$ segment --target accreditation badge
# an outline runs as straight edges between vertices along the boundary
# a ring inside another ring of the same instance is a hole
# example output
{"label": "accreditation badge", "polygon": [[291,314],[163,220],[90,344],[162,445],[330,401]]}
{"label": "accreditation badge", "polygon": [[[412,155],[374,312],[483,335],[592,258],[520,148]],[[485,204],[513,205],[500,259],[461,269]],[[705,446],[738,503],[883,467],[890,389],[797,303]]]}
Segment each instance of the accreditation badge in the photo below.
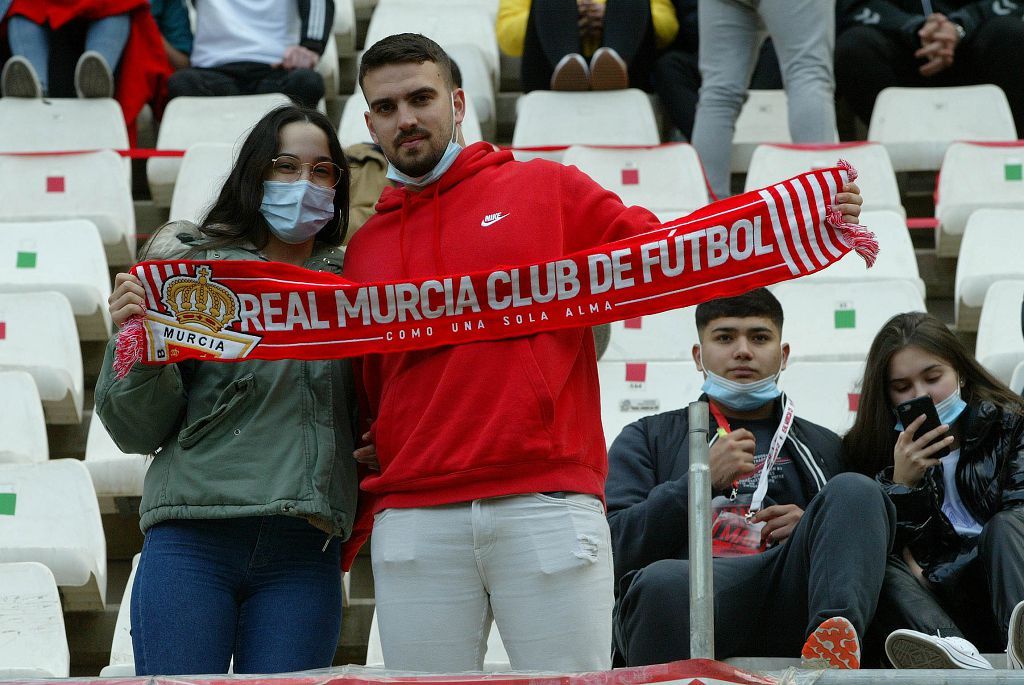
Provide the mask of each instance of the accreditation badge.
{"label": "accreditation badge", "polygon": [[765,551],[766,547],[761,541],[761,531],[765,524],[749,520],[750,507],[752,496],[748,494],[742,494],[732,498],[717,495],[712,501],[712,556],[717,557],[734,557],[755,554]]}

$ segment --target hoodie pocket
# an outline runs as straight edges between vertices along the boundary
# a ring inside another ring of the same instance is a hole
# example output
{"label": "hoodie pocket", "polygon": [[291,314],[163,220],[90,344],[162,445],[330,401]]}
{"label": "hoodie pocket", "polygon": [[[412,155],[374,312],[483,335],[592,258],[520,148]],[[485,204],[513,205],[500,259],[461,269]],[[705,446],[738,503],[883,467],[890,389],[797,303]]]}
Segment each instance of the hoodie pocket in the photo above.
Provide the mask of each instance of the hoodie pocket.
{"label": "hoodie pocket", "polygon": [[255,393],[256,384],[254,374],[249,374],[230,383],[221,394],[212,411],[208,414],[194,421],[182,429],[178,436],[178,443],[185,449],[191,448],[222,423],[228,417],[238,412],[247,405]]}

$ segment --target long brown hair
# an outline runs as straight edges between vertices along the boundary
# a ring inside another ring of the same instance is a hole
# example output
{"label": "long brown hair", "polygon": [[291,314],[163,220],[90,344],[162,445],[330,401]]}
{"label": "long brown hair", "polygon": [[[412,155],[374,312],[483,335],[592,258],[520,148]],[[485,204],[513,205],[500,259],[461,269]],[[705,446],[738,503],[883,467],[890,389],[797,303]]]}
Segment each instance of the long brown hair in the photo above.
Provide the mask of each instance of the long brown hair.
{"label": "long brown hair", "polygon": [[964,384],[961,393],[969,407],[987,400],[1011,412],[1024,413],[1024,400],[984,369],[968,352],[956,336],[939,320],[930,314],[913,312],[896,315],[885,324],[874,338],[867,357],[858,410],[853,426],[843,439],[844,454],[848,465],[856,471],[872,476],[893,463],[893,452],[897,435],[894,430],[895,418],[888,391],[889,368],[892,357],[905,347],[914,346],[949,363],[957,372]]}

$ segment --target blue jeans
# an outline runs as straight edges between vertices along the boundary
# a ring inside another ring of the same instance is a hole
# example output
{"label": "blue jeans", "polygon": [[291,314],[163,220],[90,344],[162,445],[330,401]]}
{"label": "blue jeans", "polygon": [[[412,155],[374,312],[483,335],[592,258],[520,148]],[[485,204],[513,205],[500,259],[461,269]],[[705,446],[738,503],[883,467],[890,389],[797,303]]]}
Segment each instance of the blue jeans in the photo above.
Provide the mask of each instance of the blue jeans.
{"label": "blue jeans", "polygon": [[[8,38],[12,54],[24,56],[32,65],[36,72],[44,93],[48,93],[48,73],[50,46],[50,27],[36,24],[25,17],[16,15],[11,17],[8,23]],[[119,14],[102,18],[90,23],[86,31],[85,50],[97,52],[103,56],[112,72],[116,69],[130,33],[130,19],[128,14]]]}
{"label": "blue jeans", "polygon": [[341,594],[340,541],[334,537],[322,552],[326,536],[303,519],[283,516],[167,521],[150,527],[146,536],[132,592],[131,618],[136,674],[141,675],[225,674],[233,655],[235,673],[277,673],[330,667],[337,646],[341,622]]}

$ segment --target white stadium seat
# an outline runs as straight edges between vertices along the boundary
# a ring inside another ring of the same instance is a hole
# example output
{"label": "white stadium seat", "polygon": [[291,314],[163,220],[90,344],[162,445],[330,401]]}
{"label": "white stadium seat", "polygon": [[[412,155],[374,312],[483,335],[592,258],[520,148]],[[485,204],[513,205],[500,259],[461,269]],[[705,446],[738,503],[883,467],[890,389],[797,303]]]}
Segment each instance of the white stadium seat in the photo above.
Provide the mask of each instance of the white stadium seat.
{"label": "white stadium seat", "polygon": [[944,157],[938,183],[935,214],[939,224],[936,230],[937,249],[940,256],[955,257],[958,253],[964,230],[971,214],[977,209],[1024,209],[1024,140],[1004,143],[973,143],[957,142],[950,145]]}
{"label": "white stadium seat", "polygon": [[476,116],[483,131],[490,133],[492,139],[497,120],[496,112],[495,89],[489,73],[486,58],[478,46],[470,44],[456,44],[448,47],[447,51],[458,66],[462,77],[462,86],[468,99],[472,99]]}
{"label": "white stadium seat", "polygon": [[955,286],[955,318],[957,328],[962,331],[972,331],[977,330],[981,308],[989,286],[999,280],[1024,279],[1024,261],[1020,247],[1024,238],[1024,210],[982,209],[973,213],[967,223],[957,262]]}
{"label": "white stadium seat", "polygon": [[64,598],[64,611],[91,611],[104,609],[107,580],[106,563],[106,546],[99,509],[88,471],[81,461],[74,459],[59,459],[35,464],[0,464],[0,514],[0,558],[0,563],[36,561],[47,566],[53,574]]}
{"label": "white stadium seat", "polygon": [[[203,142],[240,143],[256,123],[268,112],[278,107],[292,103],[288,97],[279,93],[272,94],[210,97],[178,97],[171,100],[165,109],[157,140],[157,149],[168,150],[186,150],[193,144]],[[181,163],[181,159],[170,157],[165,158],[157,157],[147,161],[147,175],[154,204],[161,207],[169,206],[173,189]]]}
{"label": "white stadium seat", "polygon": [[53,575],[45,565],[30,563],[0,563],[0,613],[4,619],[0,631],[0,680],[21,679],[64,678],[69,676],[70,658],[59,594]]}
{"label": "white stadium seat", "polygon": [[141,497],[145,474],[150,463],[147,456],[123,453],[115,444],[98,417],[94,414],[91,421],[87,439],[84,463],[90,473],[102,513],[114,513],[117,509],[113,499],[125,497],[136,498]]}
{"label": "white stadium seat", "polygon": [[763,143],[788,143],[792,141],[789,131],[787,98],[784,90],[750,90],[736,122],[732,144],[731,169],[732,173],[742,173],[748,170],[754,150]]}
{"label": "white stadium seat", "polygon": [[[371,138],[365,120],[364,114],[367,110],[366,101],[361,91],[357,88],[355,93],[346,100],[338,130],[339,138],[343,147],[361,143],[371,143]],[[484,140],[480,122],[477,116],[474,102],[471,97],[467,97],[465,117],[461,125],[463,137],[467,146]]]}
{"label": "white stadium seat", "polygon": [[467,44],[478,46],[484,56],[492,85],[497,85],[500,59],[495,30],[495,18],[487,8],[475,3],[448,4],[443,2],[424,3],[419,0],[381,0],[375,10],[369,24],[364,44],[367,48],[386,36],[406,32],[419,33],[432,39],[446,50],[454,45]]}
{"label": "white stadium seat", "polygon": [[338,54],[347,56],[355,54],[356,49],[357,25],[353,0],[335,0],[334,5],[333,34]]}
{"label": "white stadium seat", "polygon": [[799,416],[842,435],[852,427],[859,403],[861,385],[864,372],[864,363],[856,361],[841,362],[792,362],[781,374],[779,384],[785,393],[793,399],[796,410]]}
{"label": "white stadium seat", "polygon": [[325,49],[317,63],[316,70],[322,77],[324,84],[325,97],[334,97],[340,92],[340,81],[338,48],[333,33],[328,39]]}
{"label": "white stadium seat", "polygon": [[131,598],[140,554],[136,554],[133,558],[131,571],[120,603],[111,645],[109,665],[104,667],[99,674],[101,678],[135,676],[135,670],[133,646],[131,631]]}
{"label": "white stadium seat", "polygon": [[[788,118],[788,106],[786,93],[782,90],[750,90],[736,122],[732,144],[731,169],[732,173],[745,173],[749,168],[754,151],[761,144],[785,144],[791,142]],[[828,142],[838,143],[838,135],[834,134],[834,139]]]}
{"label": "white stadium seat", "polygon": [[655,147],[626,149],[574,146],[565,151],[562,163],[576,166],[605,188],[617,194],[625,205],[641,205],[659,215],[666,214],[678,218],[704,206],[709,203],[709,194],[700,161],[694,148],[687,144],[679,143]]}
{"label": "white stadium seat", "polygon": [[[0,106],[0,152],[56,152],[96,150],[100,149],[123,150],[129,147],[127,129],[120,105],[113,99],[96,98],[88,99],[66,98],[43,99],[23,98],[1,98]],[[131,176],[130,160],[124,158],[120,166],[126,180],[130,182]]]}
{"label": "white stadium seat", "polygon": [[817,283],[832,282],[853,283],[878,280],[905,280],[915,285],[923,298],[925,294],[925,284],[919,274],[917,259],[905,219],[901,214],[893,211],[865,211],[860,218],[859,222],[876,234],[880,248],[876,261],[870,269],[861,257],[851,251],[836,263],[800,279],[801,283]]}
{"label": "white stadium seat", "polygon": [[0,463],[18,463],[46,461],[49,457],[48,440],[41,401],[33,377],[24,371],[0,371],[0,435]]}
{"label": "white stadium seat", "polygon": [[[637,88],[616,91],[562,92],[539,90],[522,95],[517,102],[517,116],[513,138],[513,147],[565,145],[622,145],[643,146],[658,145],[660,141],[656,120],[648,96]],[[517,153],[517,158],[524,159],[537,155]],[[560,160],[562,153],[542,156]]]}
{"label": "white stadium seat", "polygon": [[120,155],[111,150],[98,150],[90,153],[70,155],[20,156],[0,156],[0,188],[4,189],[4,200],[0,207],[0,222],[27,222],[79,219],[91,221],[99,231],[109,262],[115,265],[133,264],[135,253],[135,217],[130,185],[121,172],[123,165]]}
{"label": "white stadium seat", "polygon": [[888,153],[882,144],[857,142],[832,145],[793,145],[771,144],[759,145],[754,151],[745,181],[745,191],[759,189],[814,169],[834,166],[840,158],[852,163],[859,173],[857,181],[865,201],[864,211],[887,210],[898,212],[905,217],[906,213],[901,203],[900,192]]}
{"label": "white stadium seat", "polygon": [[[978,330],[975,354],[977,360],[987,369],[1004,383],[1011,384],[1016,369],[1020,363],[1024,362],[1024,334],[1022,334],[1022,301],[1024,301],[1024,272],[1017,280],[1000,280],[988,287],[984,300]],[[1013,387],[1018,392],[1022,391],[1020,387]]]}
{"label": "white stadium seat", "polygon": [[817,283],[805,282],[801,279],[782,283],[770,288],[781,304],[785,315],[782,339],[791,345],[790,359],[794,361],[861,361],[865,359],[872,340],[882,325],[897,313],[926,310],[923,298],[918,288],[908,281],[868,281],[856,283]]}
{"label": "white stadium seat", "polygon": [[659,362],[615,362],[602,360],[598,365],[601,393],[601,412],[606,444],[610,445],[625,426],[643,417],[678,409],[685,409],[689,403],[699,398],[704,381],[703,374],[697,371],[696,364],[691,361]]}
{"label": "white stadium seat", "polygon": [[608,347],[602,357],[602,361],[690,361],[692,345],[698,342],[695,318],[695,306],[680,309],[670,310],[661,313],[612,322]]}
{"label": "white stadium seat", "polygon": [[1010,383],[1010,386],[1013,391],[1024,396],[1024,360],[1015,367]]}
{"label": "white stadium seat", "polygon": [[1002,90],[993,84],[968,86],[924,88],[920,87],[902,88],[891,87],[883,90],[877,98],[870,121],[868,139],[886,145],[896,171],[930,171],[939,170],[946,148],[956,140],[989,141],[1017,140],[1017,134],[1007,99]]}
{"label": "white stadium seat", "polygon": [[[511,668],[510,661],[496,625],[492,621],[488,637],[486,651],[484,657],[483,672],[509,672]],[[376,610],[372,616],[365,663],[366,667],[386,667],[383,656]]]}
{"label": "white stadium seat", "polygon": [[111,293],[110,277],[100,236],[93,222],[83,220],[30,223],[0,223],[0,292],[25,292],[56,291],[64,295],[70,302],[76,319],[79,338],[83,340],[106,340],[110,337],[112,326],[107,300]]}
{"label": "white stadium seat", "polygon": [[53,292],[0,294],[0,370],[21,370],[32,374],[37,386],[48,424],[78,424],[81,420],[83,397],[83,373],[81,353],[72,308],[65,295]]}
{"label": "white stadium seat", "polygon": [[206,215],[218,196],[234,162],[236,146],[228,143],[198,143],[189,147],[183,158],[170,205],[169,220],[185,220],[199,223]]}

